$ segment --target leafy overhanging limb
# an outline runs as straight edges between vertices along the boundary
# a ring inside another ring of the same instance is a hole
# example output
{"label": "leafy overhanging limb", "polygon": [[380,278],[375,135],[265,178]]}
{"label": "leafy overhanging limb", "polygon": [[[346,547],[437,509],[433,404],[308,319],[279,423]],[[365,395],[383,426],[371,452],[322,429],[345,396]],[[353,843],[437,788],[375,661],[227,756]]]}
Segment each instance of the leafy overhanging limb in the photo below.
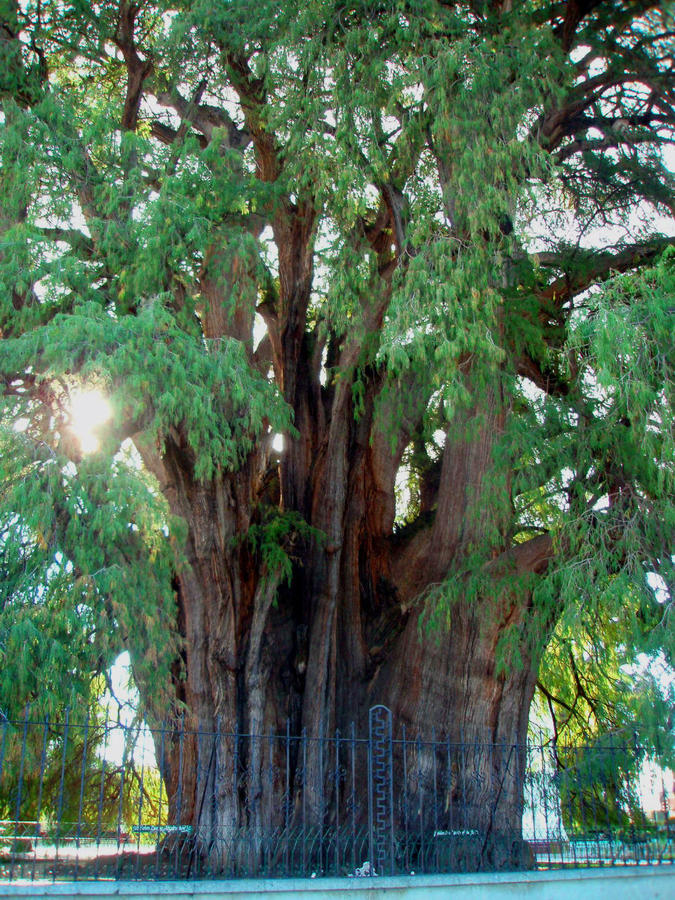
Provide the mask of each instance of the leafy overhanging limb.
{"label": "leafy overhanging limb", "polygon": [[[673,141],[672,15],[662,4],[622,2],[488,3],[259,4],[253,20],[248,3],[108,4],[70,10],[43,2],[5,5],[0,50],[10,64],[2,81],[0,256],[0,352],[4,434],[34,460],[15,491],[13,466],[3,458],[2,544],[9,572],[4,611],[29,619],[60,603],[70,629],[84,582],[94,658],[77,656],[86,643],[73,641],[72,668],[96,674],[122,645],[130,647],[149,721],[170,722],[178,707],[201,730],[304,729],[315,738],[365,718],[372,703],[383,702],[410,729],[432,722],[458,739],[522,744],[537,681],[566,708],[577,709],[568,681],[583,684],[576,626],[597,615],[604,672],[622,667],[613,648],[669,654],[673,532],[672,240],[652,214],[671,215],[674,186],[661,154]],[[239,795],[200,805],[206,786],[197,742],[163,772],[170,796],[182,778],[183,817],[226,834],[247,824],[254,797],[257,823],[274,825],[274,800],[261,772],[276,763],[260,748]],[[109,393],[114,415],[94,459],[83,453],[71,423],[70,395],[95,383]],[[497,818],[471,823],[487,835],[518,828],[523,797],[518,778],[503,786]],[[88,569],[86,533],[101,534],[103,564]],[[613,694],[618,719],[593,713],[595,732],[635,710]],[[621,230],[622,239],[589,239],[598,222]],[[165,692],[142,677],[161,658]],[[31,498],[48,483],[61,511]],[[303,778],[319,777],[320,758],[311,752]],[[16,581],[21,560],[31,558],[30,579]]]}

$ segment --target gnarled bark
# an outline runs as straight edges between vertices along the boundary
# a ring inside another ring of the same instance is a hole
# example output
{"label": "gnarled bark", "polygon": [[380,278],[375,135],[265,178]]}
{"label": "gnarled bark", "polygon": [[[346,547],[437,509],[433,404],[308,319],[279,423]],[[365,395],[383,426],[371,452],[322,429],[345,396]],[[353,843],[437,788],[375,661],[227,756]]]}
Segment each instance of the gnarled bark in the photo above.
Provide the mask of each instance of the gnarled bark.
{"label": "gnarled bark", "polygon": [[[172,814],[196,826],[212,866],[231,866],[237,834],[247,830],[246,854],[274,827],[282,827],[280,799],[266,772],[286,765],[271,744],[247,740],[235,751],[233,734],[305,733],[312,739],[325,738],[354,724],[363,733],[370,707],[382,703],[392,710],[397,727],[446,735],[455,743],[503,748],[483,755],[474,765],[482,767],[485,784],[500,783],[499,803],[473,795],[469,826],[485,836],[518,833],[522,814],[523,747],[539,661],[522,639],[520,668],[497,670],[497,646],[506,628],[521,627],[526,634],[529,593],[461,597],[451,606],[448,629],[431,629],[424,619],[424,594],[453,567],[460,572],[463,555],[491,534],[495,586],[506,571],[543,571],[551,552],[550,538],[539,538],[510,550],[495,544],[493,519],[480,514],[491,486],[492,451],[508,413],[498,395],[488,397],[456,424],[460,437],[448,430],[432,521],[412,536],[393,534],[395,479],[401,452],[378,433],[372,417],[377,384],[373,379],[371,399],[361,417],[354,418],[350,385],[339,386],[332,394],[328,432],[304,437],[317,448],[304,483],[293,495],[310,497],[308,522],[324,537],[299,538],[293,552],[298,564],[292,586],[279,585],[278,573],[265,571],[242,536],[253,521],[264,458],[252,455],[240,472],[203,485],[193,482],[189,455],[176,439],[154,463],[173,512],[188,523],[187,564],[177,579],[185,653],[185,679],[177,685],[193,726],[203,733],[222,735],[175,744],[168,758],[168,781],[183,807]],[[325,819],[324,791],[328,791],[320,740],[310,740],[299,775],[310,811]],[[466,826],[466,789],[458,787],[448,803],[461,803]],[[231,790],[237,764],[243,772],[237,793]]]}

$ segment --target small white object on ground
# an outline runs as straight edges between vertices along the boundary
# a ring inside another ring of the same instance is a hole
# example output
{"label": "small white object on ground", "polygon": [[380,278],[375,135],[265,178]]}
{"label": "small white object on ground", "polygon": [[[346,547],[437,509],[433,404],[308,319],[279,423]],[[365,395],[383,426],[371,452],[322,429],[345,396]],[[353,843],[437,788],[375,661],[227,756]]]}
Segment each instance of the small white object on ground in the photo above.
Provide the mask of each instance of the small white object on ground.
{"label": "small white object on ground", "polygon": [[365,861],[361,867],[357,868],[353,874],[347,877],[368,877],[373,876],[377,877],[377,873],[371,865],[369,861]]}

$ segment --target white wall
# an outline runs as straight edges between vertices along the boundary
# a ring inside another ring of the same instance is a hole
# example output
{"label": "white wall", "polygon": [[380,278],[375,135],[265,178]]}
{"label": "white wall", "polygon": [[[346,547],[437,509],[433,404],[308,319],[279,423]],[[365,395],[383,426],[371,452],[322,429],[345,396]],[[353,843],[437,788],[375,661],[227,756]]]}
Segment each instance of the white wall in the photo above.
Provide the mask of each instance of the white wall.
{"label": "white wall", "polygon": [[517,873],[488,873],[465,875],[366,878],[284,879],[228,881],[137,882],[23,883],[0,883],[0,897],[48,900],[166,900],[170,897],[180,900],[251,900],[262,895],[271,900],[348,900],[436,900],[503,900],[521,898],[528,900],[638,900],[675,900],[675,865],[658,866],[628,866],[623,868]]}

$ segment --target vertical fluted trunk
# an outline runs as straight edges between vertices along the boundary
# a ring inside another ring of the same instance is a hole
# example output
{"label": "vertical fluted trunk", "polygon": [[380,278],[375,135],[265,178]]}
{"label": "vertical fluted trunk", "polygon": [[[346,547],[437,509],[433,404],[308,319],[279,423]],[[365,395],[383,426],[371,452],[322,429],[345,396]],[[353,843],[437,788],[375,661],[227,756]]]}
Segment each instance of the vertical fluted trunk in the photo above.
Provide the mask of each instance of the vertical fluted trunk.
{"label": "vertical fluted trunk", "polygon": [[[508,865],[504,841],[519,838],[523,799],[524,745],[538,662],[522,639],[519,667],[498,670],[499,642],[506,628],[527,629],[529,594],[454,599],[446,628],[432,628],[424,616],[424,592],[480,540],[490,540],[499,559],[495,497],[490,497],[489,516],[480,514],[486,492],[495,492],[489,477],[492,450],[507,414],[497,393],[466,414],[457,439],[449,429],[436,495],[436,517],[428,527],[408,537],[393,534],[393,488],[398,454],[373,432],[372,401],[360,417],[354,418],[349,384],[332,397],[332,419],[326,433],[306,435],[306,442],[317,447],[306,482],[295,493],[310,499],[308,518],[315,531],[294,544],[295,575],[290,587],[266,570],[243,538],[255,514],[256,458],[237,474],[204,485],[192,482],[188,459],[173,445],[163,457],[165,488],[172,507],[188,524],[186,563],[176,579],[184,643],[184,673],[176,685],[187,712],[184,724],[203,734],[173,743],[166,767],[175,818],[194,826],[198,850],[214,869],[233,867],[243,852],[247,869],[271,832],[299,821],[298,798],[302,789],[304,822],[317,827],[341,814],[327,779],[322,739],[352,726],[365,733],[369,708],[380,703],[392,709],[395,732],[443,735],[462,748],[464,766],[444,802],[450,818],[483,837],[470,865]],[[286,732],[308,735],[303,757],[283,758],[283,746],[239,736]],[[511,563],[530,571],[546,564],[547,546],[543,545]],[[281,801],[278,774],[290,766],[297,785],[290,803]],[[433,767],[428,759],[408,804],[429,793]],[[361,790],[368,788],[364,769]]]}

